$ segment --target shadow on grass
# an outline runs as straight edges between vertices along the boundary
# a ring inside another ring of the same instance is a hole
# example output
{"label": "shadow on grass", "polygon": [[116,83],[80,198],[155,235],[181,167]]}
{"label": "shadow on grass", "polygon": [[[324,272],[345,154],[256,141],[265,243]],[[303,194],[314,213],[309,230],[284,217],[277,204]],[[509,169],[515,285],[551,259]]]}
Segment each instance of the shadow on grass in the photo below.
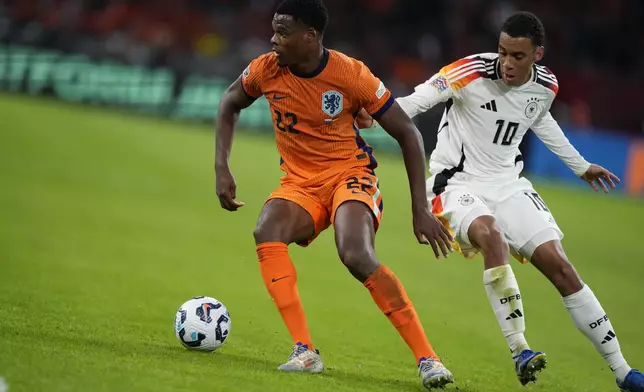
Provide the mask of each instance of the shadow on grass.
{"label": "shadow on grass", "polygon": [[[253,374],[260,373],[270,377],[272,375],[277,379],[300,377],[304,384],[310,381],[315,383],[326,380],[335,382],[340,385],[364,390],[377,389],[375,390],[389,389],[393,391],[403,391],[416,392],[424,390],[419,377],[412,373],[401,374],[399,378],[384,377],[362,372],[358,369],[345,370],[333,366],[326,368],[323,374],[308,374],[286,373],[276,370],[281,363],[270,359],[260,353],[229,353],[224,351],[212,352],[189,351],[177,344],[168,344],[168,342],[141,341],[138,345],[130,341],[115,341],[102,339],[94,336],[80,336],[76,334],[66,334],[53,331],[30,331],[34,334],[22,330],[21,336],[27,335],[34,340],[53,342],[57,345],[82,347],[82,349],[105,350],[116,356],[131,357],[147,357],[155,359],[166,359],[174,361],[198,362],[202,365],[204,360],[215,369],[219,369],[226,375],[226,370],[233,369],[242,373],[247,372],[251,378]],[[451,384],[444,391],[478,392],[478,390]]]}
{"label": "shadow on grass", "polygon": [[[345,386],[352,386],[361,389],[390,389],[393,391],[412,391],[416,392],[424,390],[421,384],[420,377],[413,375],[401,374],[400,378],[380,377],[356,371],[339,369],[335,367],[329,367],[321,374],[309,374],[287,373],[280,372],[276,369],[280,363],[266,359],[248,356],[240,354],[217,353],[217,362],[224,362],[235,365],[235,367],[240,368],[244,367],[249,371],[255,372],[259,371],[266,374],[274,374],[278,377],[300,377],[304,380],[308,381],[323,380],[334,380]],[[460,387],[456,385],[450,385],[443,391],[479,392],[475,390],[465,387]]]}

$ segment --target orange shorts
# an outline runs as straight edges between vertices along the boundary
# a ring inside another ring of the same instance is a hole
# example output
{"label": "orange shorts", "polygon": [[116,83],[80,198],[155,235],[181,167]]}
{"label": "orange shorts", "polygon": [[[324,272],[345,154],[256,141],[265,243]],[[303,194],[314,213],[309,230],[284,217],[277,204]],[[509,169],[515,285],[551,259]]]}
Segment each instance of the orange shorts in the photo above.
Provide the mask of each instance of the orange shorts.
{"label": "orange shorts", "polygon": [[286,180],[268,197],[267,201],[273,199],[284,199],[296,203],[308,212],[313,219],[315,230],[314,234],[309,239],[297,243],[302,246],[307,246],[323,231],[329,227],[334,221],[335,214],[339,206],[347,201],[361,201],[373,212],[375,230],[377,230],[382,216],[383,206],[382,197],[378,185],[378,179],[373,171],[367,168],[360,167],[346,170],[339,173],[315,186],[302,186]]}

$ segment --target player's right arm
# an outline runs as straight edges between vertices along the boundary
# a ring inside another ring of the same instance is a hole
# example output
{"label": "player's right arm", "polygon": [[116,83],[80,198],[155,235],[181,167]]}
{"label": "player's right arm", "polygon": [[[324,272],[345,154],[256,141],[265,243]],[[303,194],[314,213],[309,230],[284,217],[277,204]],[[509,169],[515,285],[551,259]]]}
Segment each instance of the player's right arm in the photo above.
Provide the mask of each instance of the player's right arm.
{"label": "player's right arm", "polygon": [[419,114],[427,111],[440,102],[445,102],[449,99],[454,97],[453,91],[444,68],[425,82],[415,87],[415,91],[410,95],[395,99],[401,107],[410,118],[412,118]]}
{"label": "player's right arm", "polygon": [[229,161],[235,127],[241,111],[252,104],[256,98],[262,94],[259,84],[259,73],[258,60],[254,60],[238,79],[225,91],[219,104],[216,122],[215,172],[216,182],[216,192],[222,208],[233,212],[245,204],[236,200],[236,183],[229,166]]}
{"label": "player's right arm", "polygon": [[[404,97],[397,98],[396,101],[405,113],[411,118],[427,111],[439,103],[448,101],[450,99],[456,99],[460,98],[458,91],[466,85],[468,80],[472,78],[472,72],[475,73],[485,69],[481,62],[468,58],[464,58],[441,68],[439,72],[423,83],[415,87],[414,93]],[[376,125],[363,109],[357,119],[357,123],[360,128],[370,128]]]}

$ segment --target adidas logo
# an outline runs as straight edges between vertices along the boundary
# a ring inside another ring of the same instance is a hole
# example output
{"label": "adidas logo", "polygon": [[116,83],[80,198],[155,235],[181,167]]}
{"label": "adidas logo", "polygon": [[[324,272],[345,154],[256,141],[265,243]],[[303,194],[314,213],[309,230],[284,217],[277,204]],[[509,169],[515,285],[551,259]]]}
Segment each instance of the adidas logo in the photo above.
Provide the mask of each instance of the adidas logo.
{"label": "adidas logo", "polygon": [[480,108],[493,111],[493,112],[497,112],[497,108],[496,105],[495,100],[493,100],[489,102],[482,105],[480,105]]}
{"label": "adidas logo", "polygon": [[510,316],[509,316],[505,319],[508,320],[519,318],[524,316],[523,315],[522,312],[518,309],[517,309],[511,313]]}
{"label": "adidas logo", "polygon": [[615,338],[616,338],[616,334],[611,330],[609,330],[607,334],[604,338],[604,340],[600,343],[603,344],[604,344],[609,342]]}

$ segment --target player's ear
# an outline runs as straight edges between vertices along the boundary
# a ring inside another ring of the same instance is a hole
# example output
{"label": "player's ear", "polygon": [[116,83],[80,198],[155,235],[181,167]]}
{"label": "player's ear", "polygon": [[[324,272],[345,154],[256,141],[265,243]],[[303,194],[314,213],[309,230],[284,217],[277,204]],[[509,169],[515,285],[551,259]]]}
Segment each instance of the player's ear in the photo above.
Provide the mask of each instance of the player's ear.
{"label": "player's ear", "polygon": [[307,40],[312,41],[317,41],[319,38],[319,33],[313,28],[308,28],[306,34]]}
{"label": "player's ear", "polygon": [[543,57],[544,53],[544,47],[542,46],[537,46],[535,50],[535,62],[539,62]]}

